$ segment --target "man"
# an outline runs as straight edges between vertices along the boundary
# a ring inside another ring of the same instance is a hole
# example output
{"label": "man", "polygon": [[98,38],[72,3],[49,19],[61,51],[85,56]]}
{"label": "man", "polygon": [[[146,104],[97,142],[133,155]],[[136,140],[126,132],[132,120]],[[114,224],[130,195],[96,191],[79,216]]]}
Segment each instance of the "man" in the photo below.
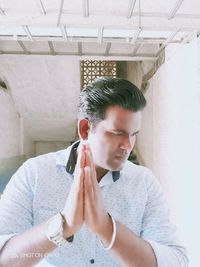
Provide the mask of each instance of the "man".
{"label": "man", "polygon": [[12,178],[3,195],[0,204],[0,267],[33,266],[40,262],[39,266],[75,266],[79,267],[92,265],[113,267],[120,266],[147,267],[185,267],[189,265],[184,249],[177,240],[174,227],[170,221],[167,207],[160,186],[152,174],[147,168],[126,161],[136,141],[136,136],[140,129],[141,111],[147,103],[139,89],[127,80],[119,79],[101,78],[85,88],[80,94],[78,127],[80,140],[67,149],[55,153],[51,153],[28,160],[17,172]]}

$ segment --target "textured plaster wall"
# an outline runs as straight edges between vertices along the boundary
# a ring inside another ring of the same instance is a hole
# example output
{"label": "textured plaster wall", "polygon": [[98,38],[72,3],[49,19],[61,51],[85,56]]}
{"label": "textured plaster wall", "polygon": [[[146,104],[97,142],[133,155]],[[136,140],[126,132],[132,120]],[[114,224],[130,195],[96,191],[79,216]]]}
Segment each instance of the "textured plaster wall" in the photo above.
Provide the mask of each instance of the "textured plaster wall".
{"label": "textured plaster wall", "polygon": [[77,99],[80,92],[80,64],[79,60],[57,56],[35,56],[5,55],[1,57],[1,63],[3,66],[0,70],[9,83],[12,95],[18,112],[23,119],[24,127],[33,141],[59,141],[73,140],[76,130]]}
{"label": "textured plaster wall", "polygon": [[19,165],[19,162],[23,159],[19,155],[19,138],[20,132],[19,121],[19,117],[16,111],[11,98],[9,94],[1,89],[0,90],[0,193],[2,192],[6,184],[13,172],[13,170],[16,170]]}
{"label": "textured plaster wall", "polygon": [[133,83],[139,88],[141,87],[142,79],[142,71],[140,62],[127,62],[127,79]]}
{"label": "textured plaster wall", "polygon": [[35,144],[31,137],[30,136],[28,132],[28,129],[25,127],[24,120],[21,116],[20,118],[20,139],[19,143],[20,155],[24,155],[26,159],[30,158],[35,156]]}
{"label": "textured plaster wall", "polygon": [[[0,77],[7,80],[9,85],[11,94],[17,111],[19,115],[18,120],[18,131],[14,130],[8,131],[18,136],[18,150],[15,154],[24,155],[28,158],[38,154],[48,152],[51,148],[55,151],[55,142],[69,142],[75,138],[76,130],[77,102],[80,91],[80,64],[79,60],[75,60],[63,57],[37,56],[5,56],[1,57],[0,72]],[[38,149],[34,146],[37,141],[43,142],[48,141],[49,150],[46,143]],[[3,142],[6,147],[9,145],[9,142]],[[8,127],[9,121],[5,119]],[[15,124],[10,123],[13,128]],[[3,149],[0,152],[4,154]],[[41,150],[44,146],[44,151]],[[52,144],[50,145],[51,140]]]}
{"label": "textured plaster wall", "polygon": [[178,225],[179,234],[188,249],[190,258],[190,267],[195,267],[199,265],[198,252],[197,250],[199,245],[197,237],[199,234],[200,216],[197,215],[199,208],[197,203],[200,203],[199,185],[200,167],[199,161],[200,155],[200,75],[200,44],[199,40],[195,39],[190,44],[170,46],[166,51],[166,60],[151,80],[149,89],[145,95],[148,102],[147,108],[143,112],[142,130],[138,138],[137,146],[144,162],[155,174],[162,183],[167,195],[172,211],[173,218]]}
{"label": "textured plaster wall", "polygon": [[53,152],[67,148],[70,144],[69,142],[63,142],[59,141],[55,142],[42,141],[39,141],[35,142],[35,154],[36,156],[39,155],[51,152]]}
{"label": "textured plaster wall", "polygon": [[1,89],[0,90],[0,143],[1,141],[0,150],[0,159],[5,158],[11,157],[19,155],[19,137],[20,131],[19,122],[19,118],[12,100],[9,94]]}

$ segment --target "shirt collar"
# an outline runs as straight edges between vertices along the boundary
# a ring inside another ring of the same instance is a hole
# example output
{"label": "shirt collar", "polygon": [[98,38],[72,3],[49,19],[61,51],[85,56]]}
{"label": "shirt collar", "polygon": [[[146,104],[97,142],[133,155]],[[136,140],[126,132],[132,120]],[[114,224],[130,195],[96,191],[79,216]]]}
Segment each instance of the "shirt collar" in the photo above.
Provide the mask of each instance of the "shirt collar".
{"label": "shirt collar", "polygon": [[[70,146],[67,150],[61,151],[63,153],[59,153],[59,151],[56,155],[56,165],[59,165],[66,166],[66,171],[70,174],[72,175],[74,172],[77,159],[77,153],[76,153],[78,146],[80,142],[80,140],[78,140]],[[112,171],[112,176],[113,182],[116,182],[120,177],[120,171]],[[66,158],[68,158],[67,162],[66,163]]]}

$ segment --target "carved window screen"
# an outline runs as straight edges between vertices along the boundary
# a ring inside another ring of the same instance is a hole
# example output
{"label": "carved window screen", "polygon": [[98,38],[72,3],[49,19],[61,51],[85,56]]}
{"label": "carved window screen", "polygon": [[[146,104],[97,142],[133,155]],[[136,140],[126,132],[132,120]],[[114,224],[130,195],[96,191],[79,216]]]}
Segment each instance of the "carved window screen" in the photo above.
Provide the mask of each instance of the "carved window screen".
{"label": "carved window screen", "polygon": [[117,65],[116,61],[106,61],[88,60],[84,60],[82,61],[81,62],[81,84],[82,88],[88,84],[88,83],[92,82],[97,78],[103,76],[116,78],[117,74]]}

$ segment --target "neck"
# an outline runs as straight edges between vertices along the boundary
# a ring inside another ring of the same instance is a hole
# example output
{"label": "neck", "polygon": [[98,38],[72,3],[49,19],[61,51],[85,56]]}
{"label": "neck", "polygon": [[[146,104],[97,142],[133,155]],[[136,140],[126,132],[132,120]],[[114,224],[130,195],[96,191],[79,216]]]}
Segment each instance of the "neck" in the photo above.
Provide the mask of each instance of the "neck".
{"label": "neck", "polygon": [[97,166],[95,166],[96,173],[97,175],[97,179],[99,183],[100,181],[104,175],[109,171],[107,170]]}

